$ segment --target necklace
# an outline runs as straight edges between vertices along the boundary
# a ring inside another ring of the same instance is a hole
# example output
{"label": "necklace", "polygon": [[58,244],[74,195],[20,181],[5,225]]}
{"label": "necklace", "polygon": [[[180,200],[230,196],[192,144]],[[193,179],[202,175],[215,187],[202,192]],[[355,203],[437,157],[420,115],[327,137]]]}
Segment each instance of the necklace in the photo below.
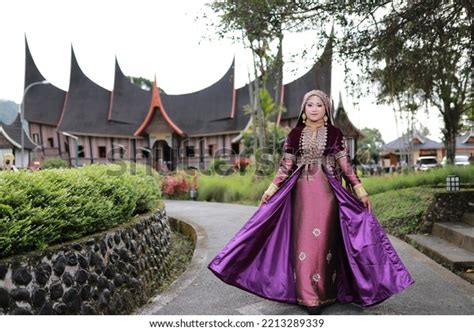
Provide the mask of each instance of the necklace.
{"label": "necklace", "polygon": [[312,129],[317,129],[322,127],[323,125],[324,127],[324,120],[322,119],[318,121],[313,125],[308,124],[310,123],[306,123],[306,127],[308,127]]}

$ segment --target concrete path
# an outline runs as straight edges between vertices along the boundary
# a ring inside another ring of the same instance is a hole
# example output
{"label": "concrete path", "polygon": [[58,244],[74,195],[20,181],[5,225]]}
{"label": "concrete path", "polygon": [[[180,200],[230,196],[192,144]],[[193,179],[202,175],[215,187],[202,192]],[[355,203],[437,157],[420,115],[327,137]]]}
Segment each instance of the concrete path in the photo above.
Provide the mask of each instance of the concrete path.
{"label": "concrete path", "polygon": [[[165,201],[168,216],[183,220],[195,227],[198,233],[198,243],[190,267],[165,292],[154,298],[151,302],[136,313],[141,314],[180,315],[306,315],[306,311],[301,306],[276,302],[264,299],[224,283],[206,268],[207,264],[244,224],[255,211],[256,207],[219,203],[183,201]],[[376,306],[364,309],[354,304],[336,304],[324,309],[322,314],[368,314],[372,315],[385,314],[424,315],[428,314],[451,315],[474,315],[474,286],[433,261],[403,241],[390,237],[392,244],[414,278],[416,283],[401,293]]]}

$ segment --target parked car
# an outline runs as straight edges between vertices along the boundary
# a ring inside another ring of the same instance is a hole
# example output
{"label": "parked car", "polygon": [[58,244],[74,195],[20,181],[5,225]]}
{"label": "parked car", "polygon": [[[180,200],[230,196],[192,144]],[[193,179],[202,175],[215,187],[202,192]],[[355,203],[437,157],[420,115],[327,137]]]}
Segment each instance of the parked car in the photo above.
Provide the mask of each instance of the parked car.
{"label": "parked car", "polygon": [[[456,156],[455,154],[454,164],[460,166],[466,166],[470,165],[469,156],[470,155],[463,155],[457,154]],[[448,165],[447,164],[447,157],[445,156],[442,160],[441,164],[444,166]]]}
{"label": "parked car", "polygon": [[435,168],[440,166],[438,162],[436,157],[430,156],[426,156],[424,157],[420,157],[417,159],[415,169],[419,171],[425,171],[430,169]]}

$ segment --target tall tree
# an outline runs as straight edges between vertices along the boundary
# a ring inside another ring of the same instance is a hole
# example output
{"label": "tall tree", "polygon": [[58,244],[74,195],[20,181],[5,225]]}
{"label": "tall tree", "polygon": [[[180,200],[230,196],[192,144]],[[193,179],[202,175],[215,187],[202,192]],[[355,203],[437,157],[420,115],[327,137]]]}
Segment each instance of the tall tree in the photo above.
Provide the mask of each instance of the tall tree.
{"label": "tall tree", "polygon": [[[272,103],[272,112],[268,112],[268,97],[267,82],[272,69],[276,74],[275,80],[281,83],[281,68],[283,64],[281,58],[281,46],[283,38],[283,32],[290,17],[295,7],[295,3],[282,0],[230,0],[228,1],[215,1],[208,5],[218,16],[217,32],[220,37],[228,37],[241,42],[251,50],[254,59],[253,73],[255,77],[250,87],[251,96],[250,98],[254,131],[255,129],[254,151],[266,148],[268,144],[268,118],[276,112],[281,111],[277,102]],[[278,92],[278,87],[270,87]],[[272,141],[277,141],[274,136]],[[271,46],[277,44],[276,48]],[[275,134],[276,128],[273,132]]]}
{"label": "tall tree", "polygon": [[337,19],[344,28],[339,45],[341,55],[362,65],[364,78],[379,85],[378,99],[382,101],[397,104],[401,110],[416,112],[422,102],[438,108],[444,122],[443,134],[449,162],[453,163],[456,146],[456,137],[460,132],[462,115],[466,112],[468,102],[473,99],[472,50],[473,25],[472,20],[472,1],[451,1],[433,0],[423,1],[352,2],[348,5],[339,7]]}
{"label": "tall tree", "polygon": [[381,134],[379,130],[375,128],[371,129],[372,128],[363,128],[361,131],[365,137],[358,141],[358,159],[363,163],[368,163],[372,160],[374,163],[378,163],[380,158],[380,152],[383,144],[385,144],[382,138]]}
{"label": "tall tree", "polygon": [[[461,127],[461,120],[466,111],[471,112],[474,95],[473,83],[474,73],[472,62],[474,55],[472,40],[474,40],[473,5],[472,0],[447,1],[443,0],[424,1],[312,1],[292,2],[285,12],[284,21],[295,30],[314,29],[323,22],[334,23],[336,36],[335,53],[346,62],[346,73],[352,72],[345,77],[352,87],[352,94],[356,96],[372,92],[373,83],[377,84],[379,88],[377,93],[378,101],[392,104],[401,111],[417,112],[423,103],[436,107],[444,121],[443,135],[449,162],[453,162],[456,148],[455,141]],[[360,72],[352,68],[350,64],[356,64]],[[370,84],[360,84],[364,81]]]}

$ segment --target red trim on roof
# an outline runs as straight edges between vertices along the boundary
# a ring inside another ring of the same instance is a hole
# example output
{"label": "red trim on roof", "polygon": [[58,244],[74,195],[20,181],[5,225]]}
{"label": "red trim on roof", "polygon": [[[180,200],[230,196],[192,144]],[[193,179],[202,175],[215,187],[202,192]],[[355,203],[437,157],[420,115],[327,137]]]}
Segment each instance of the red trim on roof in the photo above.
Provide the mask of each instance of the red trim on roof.
{"label": "red trim on roof", "polygon": [[185,136],[184,132],[173,122],[166,112],[160,98],[159,92],[158,88],[156,84],[156,79],[155,79],[152,90],[152,98],[149,110],[147,115],[142,123],[136,131],[135,130],[134,136],[139,136],[150,122],[153,117],[155,109],[158,108],[161,114],[170,127],[180,136]]}

